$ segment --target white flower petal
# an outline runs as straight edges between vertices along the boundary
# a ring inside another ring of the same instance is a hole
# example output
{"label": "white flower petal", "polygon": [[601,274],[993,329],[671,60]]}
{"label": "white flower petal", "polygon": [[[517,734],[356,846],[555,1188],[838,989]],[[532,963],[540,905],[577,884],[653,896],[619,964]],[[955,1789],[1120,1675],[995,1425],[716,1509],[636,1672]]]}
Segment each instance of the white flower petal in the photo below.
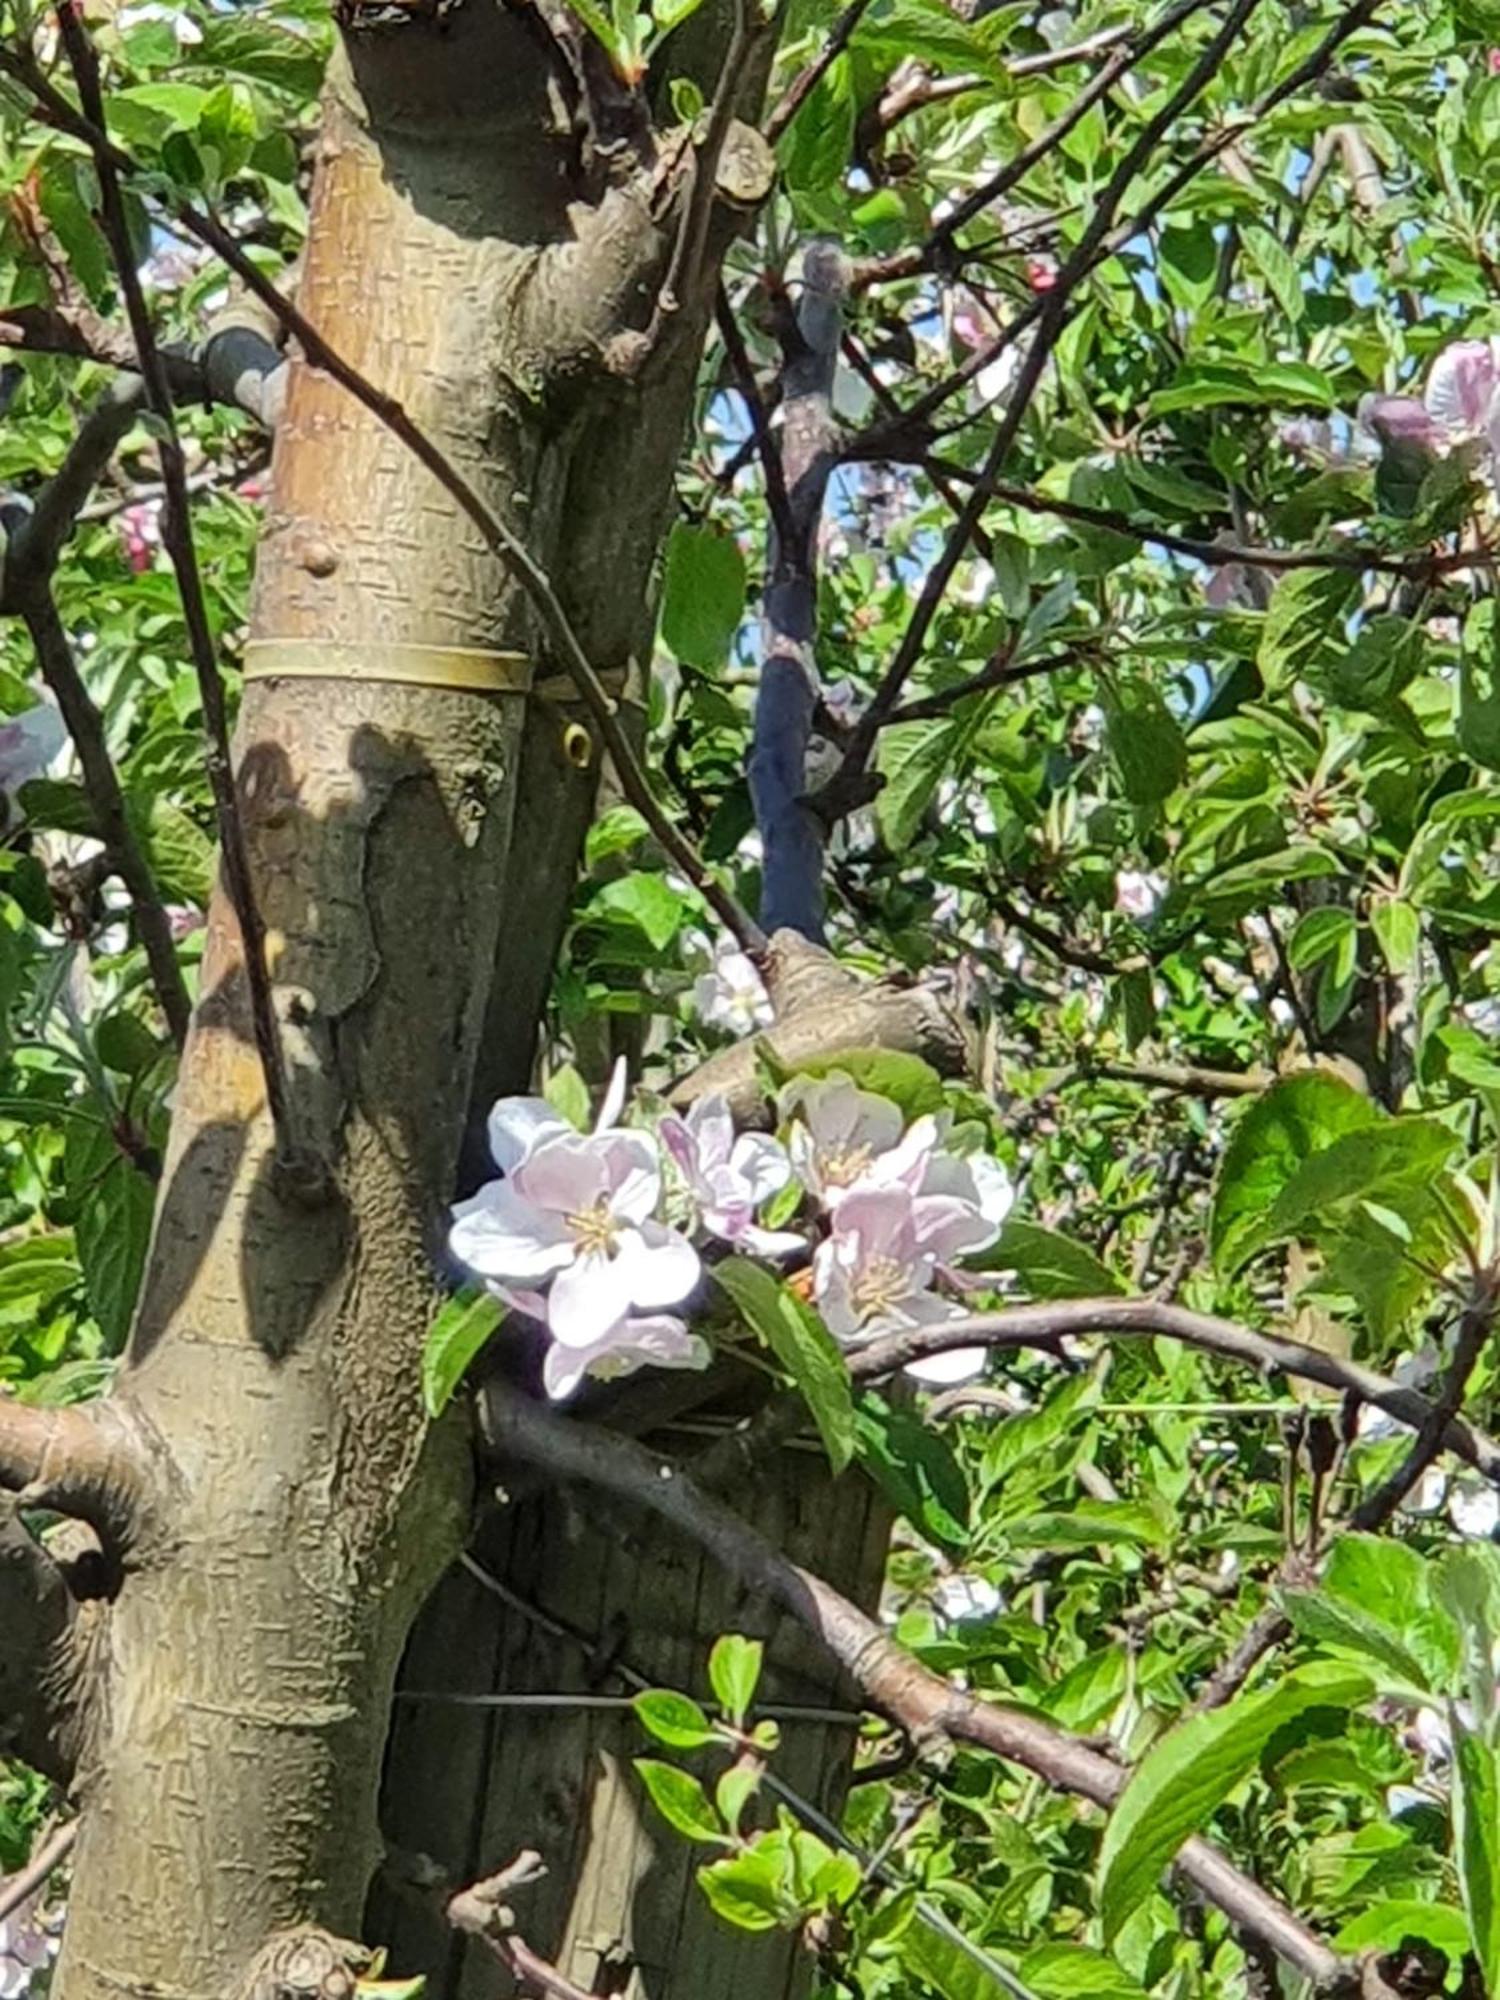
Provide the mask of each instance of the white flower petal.
{"label": "white flower petal", "polygon": [[561,1217],[536,1207],[519,1195],[509,1182],[494,1182],[454,1209],[448,1244],[454,1257],[483,1279],[531,1285],[545,1280],[573,1260],[573,1240]]}
{"label": "white flower petal", "polygon": [[960,1347],[910,1363],[903,1373],[922,1382],[937,1385],[955,1385],[975,1380],[983,1374],[987,1353],[984,1347]]}
{"label": "white flower petal", "polygon": [[506,1173],[511,1173],[529,1151],[545,1137],[566,1133],[571,1129],[554,1107],[541,1098],[520,1096],[500,1099],[493,1107],[488,1120],[489,1147],[496,1166]]}
{"label": "white flower petal", "polygon": [[791,1164],[784,1148],[770,1135],[746,1133],[734,1141],[728,1156],[729,1171],[744,1189],[753,1206],[758,1206],[787,1185],[791,1177]]}
{"label": "white flower petal", "polygon": [[702,1266],[698,1253],[685,1236],[665,1224],[646,1220],[638,1231],[622,1230],[612,1272],[616,1300],[644,1309],[676,1305],[685,1300],[699,1284]]}
{"label": "white flower petal", "polygon": [[639,1224],[652,1214],[659,1201],[661,1189],[661,1166],[655,1141],[647,1133],[636,1131],[617,1131],[600,1137],[594,1144],[601,1147],[610,1213],[621,1221]]}
{"label": "white flower petal", "polygon": [[599,1251],[578,1256],[556,1277],[548,1298],[548,1326],[556,1343],[579,1350],[593,1346],[620,1320],[626,1300],[618,1278],[618,1260],[612,1260]]}
{"label": "white flower petal", "polygon": [[613,1069],[610,1082],[594,1128],[596,1133],[603,1133],[613,1128],[617,1123],[625,1102],[627,1087],[627,1066],[625,1057],[620,1056]]}

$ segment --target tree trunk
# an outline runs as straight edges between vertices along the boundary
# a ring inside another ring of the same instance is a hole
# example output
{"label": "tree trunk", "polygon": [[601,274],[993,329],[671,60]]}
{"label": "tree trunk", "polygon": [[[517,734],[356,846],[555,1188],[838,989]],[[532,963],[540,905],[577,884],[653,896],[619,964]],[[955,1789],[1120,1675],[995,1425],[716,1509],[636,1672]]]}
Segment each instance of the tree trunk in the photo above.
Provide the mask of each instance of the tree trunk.
{"label": "tree trunk", "polygon": [[[59,1989],[65,2000],[129,1991],[221,1996],[276,1927],[310,1920],[355,1937],[378,1848],[376,1800],[391,1686],[412,1616],[467,1532],[469,1471],[460,1421],[430,1437],[419,1399],[419,1357],[495,966],[514,997],[501,1062],[524,1063],[576,864],[591,782],[554,754],[565,706],[524,692],[420,684],[460,668],[522,682],[536,652],[526,598],[443,493],[380,423],[319,372],[296,365],[277,443],[237,746],[239,794],[282,1023],[298,1138],[330,1163],[333,1197],[300,1203],[278,1179],[233,912],[216,896],[142,1304],[113,1407],[150,1450],[160,1502],[117,1591],[78,1784],[84,1812]],[[693,379],[701,306],[637,386],[611,379],[598,360],[609,333],[648,317],[665,248],[642,172],[581,204],[575,135],[559,128],[551,69],[520,16],[476,8],[351,34],[329,85],[300,305],[357,367],[398,397],[552,571],[599,669],[624,671],[647,626],[648,577]],[[523,790],[527,850],[511,857],[517,797]]]}

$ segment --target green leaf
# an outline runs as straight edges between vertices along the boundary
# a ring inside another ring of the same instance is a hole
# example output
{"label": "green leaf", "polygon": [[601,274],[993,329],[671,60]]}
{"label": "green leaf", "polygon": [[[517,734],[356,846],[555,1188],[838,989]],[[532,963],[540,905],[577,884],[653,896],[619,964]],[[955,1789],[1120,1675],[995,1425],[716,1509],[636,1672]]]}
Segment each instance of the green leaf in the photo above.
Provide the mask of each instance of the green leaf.
{"label": "green leaf", "polygon": [[1062,1549],[1102,1546],[1130,1546],[1165,1547],[1171,1539],[1171,1523],[1158,1508],[1141,1501],[1084,1499],[1065,1512],[1033,1514],[1004,1522],[1005,1538],[1015,1546]]}
{"label": "green leaf", "polygon": [[1253,1102],[1237,1124],[1222,1161],[1214,1193],[1210,1224],[1210,1242],[1214,1262],[1231,1274],[1276,1237],[1268,1219],[1274,1204],[1308,1158],[1340,1137],[1376,1125],[1381,1115],[1369,1099],[1331,1072],[1313,1071],[1282,1080]]}
{"label": "green leaf", "polygon": [[1099,1398],[1100,1384],[1098,1374],[1091,1372],[1068,1376],[1055,1386],[1038,1408],[1005,1418],[995,1426],[987,1443],[983,1463],[983,1478],[987,1488],[1005,1481],[1016,1469],[1060,1442]]}
{"label": "green leaf", "polygon": [[892,1406],[872,1392],[862,1398],[856,1413],[859,1458],[898,1510],[925,1539],[948,1549],[963,1550],[969,1542],[970,1491],[962,1468],[947,1441],[909,1409]]}
{"label": "green leaf", "polygon": [[159,796],[146,801],[134,794],[127,801],[131,819],[136,825],[159,890],[170,900],[189,902],[205,908],[210,900],[214,881],[215,859],[213,842],[186,810]]}
{"label": "green leaf", "polygon": [[1134,805],[1157,806],[1177,788],[1186,773],[1187,745],[1180,727],[1155,689],[1143,680],[1120,681],[1104,702],[1106,737],[1125,795]]}
{"label": "green leaf", "polygon": [[446,1300],[434,1319],[424,1344],[422,1363],[423,1401],[429,1417],[437,1418],[451,1400],[466,1371],[500,1323],[506,1308],[488,1292],[465,1289]]}
{"label": "green leaf", "polygon": [[780,143],[783,171],[788,188],[800,195],[818,195],[841,181],[852,157],[855,132],[854,66],[847,53],[837,56],[800,106]]}
{"label": "green leaf", "polygon": [[1255,361],[1207,360],[1184,363],[1172,385],[1151,397],[1150,410],[1155,415],[1227,406],[1333,409],[1336,399],[1333,384],[1323,371],[1305,363]]}
{"label": "green leaf", "polygon": [[1500,1992],[1500,1754],[1486,1738],[1465,1724],[1456,1705],[1450,1705],[1449,1723],[1454,1749],[1452,1789],[1453,1844],[1462,1899],[1468,1922],[1472,1948],[1480,1966],[1482,1989],[1489,1994]]}
{"label": "green leaf", "polygon": [[650,832],[645,821],[633,805],[621,804],[606,810],[591,826],[586,839],[585,858],[587,867],[592,870],[602,860],[636,846]]}
{"label": "green leaf", "polygon": [[715,1695],[730,1721],[737,1727],[743,1726],[754,1699],[762,1668],[764,1649],[762,1641],[735,1634],[724,1634],[714,1644],[709,1661],[709,1676]]}
{"label": "green leaf", "polygon": [[1118,1295],[1124,1287],[1089,1247],[1039,1224],[1027,1221],[1007,1220],[995,1244],[970,1260],[986,1269],[1015,1271],[1029,1296],[1037,1300]]}
{"label": "green leaf", "polygon": [[891,59],[916,61],[941,72],[982,70],[998,83],[1006,77],[1003,67],[993,60],[974,29],[949,11],[945,0],[877,0],[862,19],[853,41],[857,48],[874,50]]}
{"label": "green leaf", "polygon": [[1306,671],[1320,655],[1344,644],[1344,626],[1358,592],[1358,578],[1344,570],[1306,569],[1283,576],[1277,583],[1263,625],[1257,663],[1268,687],[1277,690]]}
{"label": "green leaf", "polygon": [[1421,915],[1411,903],[1398,896],[1382,895],[1373,900],[1370,916],[1371,926],[1391,974],[1405,978],[1412,971],[1421,939]]}
{"label": "green leaf", "polygon": [[877,745],[877,768],[885,782],[875,801],[877,829],[884,844],[895,854],[901,853],[913,839],[939,782],[946,773],[967,728],[962,721],[901,722],[881,732]]}
{"label": "green leaf", "polygon": [[734,1837],[739,1834],[745,1810],[760,1788],[761,1772],[753,1765],[735,1764],[721,1774],[715,1788],[715,1804],[728,1832]]}
{"label": "green leaf", "polygon": [[1428,1681],[1422,1663],[1394,1631],[1356,1605],[1347,1604],[1319,1591],[1300,1592],[1287,1590],[1281,1593],[1282,1606],[1297,1632],[1342,1655],[1353,1655],[1370,1667],[1377,1687],[1389,1693],[1393,1683],[1401,1689],[1427,1689]]}
{"label": "green leaf", "polygon": [[127,1161],[117,1158],[81,1204],[75,1228],[77,1249],[91,1310],[111,1347],[119,1347],[128,1333],[144,1267],[156,1195],[154,1183]]}
{"label": "green leaf", "polygon": [[1344,1925],[1332,1941],[1336,1950],[1353,1956],[1373,1951],[1383,1954],[1394,1952],[1407,1940],[1423,1941],[1436,1947],[1455,1965],[1461,1961],[1469,1943],[1469,1930],[1463,1912],[1445,1905],[1406,1898],[1385,1900],[1364,1911]]}
{"label": "green leaf", "polygon": [[1112,1941],[1137,1907],[1153,1892],[1161,1875],[1184,1842],[1199,1830],[1255,1764],[1267,1741],[1287,1724],[1314,1708],[1351,1708],[1368,1698],[1372,1687],[1367,1675],[1337,1663],[1316,1663],[1293,1672],[1272,1689],[1190,1717],[1157,1742],[1134,1771],[1114,1807],[1101,1844],[1098,1867],[1097,1902],[1106,1942]]}
{"label": "green leaf", "polygon": [[634,1759],[634,1766],[656,1808],[674,1829],[693,1841],[709,1844],[723,1844],[723,1827],[701,1783],[689,1773],[657,1759]]}
{"label": "green leaf", "polygon": [[47,1234],[26,1236],[0,1246],[0,1314],[24,1313],[31,1316],[54,1297],[78,1283],[80,1273],[72,1231],[59,1231]]}
{"label": "green leaf", "polygon": [[683,663],[712,672],[724,664],[744,613],[746,588],[745,560],[736,540],[718,530],[678,523],[668,541],[660,626],[664,643]]}
{"label": "green leaf", "polygon": [[1468,756],[1487,770],[1500,770],[1500,614],[1495,598],[1484,598],[1473,606],[1465,619],[1461,654],[1457,733],[1460,746]]}
{"label": "green leaf", "polygon": [[1250,262],[1260,271],[1282,311],[1294,322],[1301,318],[1305,303],[1298,264],[1272,231],[1252,223],[1241,228],[1241,244]]}
{"label": "green leaf", "polygon": [[692,908],[688,900],[663,874],[640,871],[603,884],[595,891],[586,908],[586,914],[605,913],[627,920],[638,928],[655,951],[662,951],[678,935]]}
{"label": "green leaf", "polygon": [[1345,908],[1326,906],[1308,911],[1299,921],[1288,945],[1288,957],[1295,970],[1304,971],[1325,960],[1337,959],[1348,951],[1350,942],[1357,939],[1357,926],[1353,913]]}
{"label": "green leaf", "polygon": [[1089,2000],[1144,2000],[1145,1990],[1111,1958],[1079,1943],[1050,1943],[1031,1951],[1018,1968],[1020,1978],[1040,2000],[1074,2000],[1074,1996],[1089,1996]]}
{"label": "green leaf", "polygon": [[652,1689],[639,1692],[632,1698],[632,1706],[642,1725],[657,1739],[672,1748],[687,1750],[701,1748],[722,1740],[701,1707],[689,1697],[671,1690]]}
{"label": "green leaf", "polygon": [[848,1466],[855,1450],[855,1419],[848,1367],[841,1351],[814,1311],[769,1272],[741,1258],[728,1258],[714,1268],[713,1275],[756,1336],[771,1349],[807,1401],[835,1474]]}
{"label": "green leaf", "polygon": [[803,1915],[794,1893],[792,1854],[784,1833],[766,1833],[749,1848],[732,1857],[702,1866],[696,1877],[710,1905],[719,1916],[737,1928],[754,1932],[793,1926]]}
{"label": "green leaf", "polygon": [[549,1077],[543,1087],[544,1100],[577,1131],[588,1131],[592,1124],[592,1104],[588,1086],[576,1068],[566,1063]]}
{"label": "green leaf", "polygon": [[1402,1117],[1363,1127],[1337,1138],[1302,1162],[1278,1193],[1261,1226],[1265,1243],[1296,1234],[1311,1221],[1326,1222],[1332,1206],[1357,1198],[1379,1200],[1395,1207],[1395,1193],[1403,1181],[1429,1186],[1460,1143],[1456,1134],[1439,1120]]}
{"label": "green leaf", "polygon": [[101,1021],[95,1037],[95,1045],[100,1061],[109,1069],[123,1076],[137,1076],[149,1070],[164,1053],[164,1046],[136,1016],[118,1010]]}

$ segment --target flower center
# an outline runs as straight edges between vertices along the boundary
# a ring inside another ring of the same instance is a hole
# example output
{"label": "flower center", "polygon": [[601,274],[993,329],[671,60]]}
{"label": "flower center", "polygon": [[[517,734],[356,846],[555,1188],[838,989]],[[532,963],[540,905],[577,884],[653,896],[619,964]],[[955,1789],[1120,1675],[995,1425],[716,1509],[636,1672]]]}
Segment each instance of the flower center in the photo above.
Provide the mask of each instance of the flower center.
{"label": "flower center", "polygon": [[565,1218],[581,1255],[612,1256],[616,1246],[618,1227],[606,1198],[601,1196],[590,1208],[569,1214]]}
{"label": "flower center", "polygon": [[870,1146],[849,1144],[842,1147],[832,1146],[822,1149],[819,1162],[823,1180],[829,1184],[842,1187],[850,1186],[863,1174],[870,1164],[872,1156]]}
{"label": "flower center", "polygon": [[893,1309],[910,1292],[909,1270],[898,1260],[889,1256],[875,1256],[866,1260],[860,1269],[852,1287],[853,1302],[862,1317],[870,1318]]}

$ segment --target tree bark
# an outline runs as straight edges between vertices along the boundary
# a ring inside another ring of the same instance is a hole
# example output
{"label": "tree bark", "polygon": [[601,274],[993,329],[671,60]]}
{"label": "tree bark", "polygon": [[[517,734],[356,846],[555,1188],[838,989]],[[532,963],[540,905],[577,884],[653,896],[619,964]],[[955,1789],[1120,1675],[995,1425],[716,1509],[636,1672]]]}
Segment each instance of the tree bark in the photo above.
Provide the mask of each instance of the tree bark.
{"label": "tree bark", "polygon": [[[469,1456],[460,1419],[430,1434],[421,1406],[419,1352],[439,1281],[444,1223],[496,966],[517,997],[503,1027],[517,1072],[529,1048],[586,818],[587,790],[553,756],[559,705],[523,694],[410,683],[442,656],[516,655],[547,677],[522,591],[401,444],[329,379],[295,359],[277,441],[237,743],[237,787],[283,1035],[297,1135],[329,1165],[332,1195],[309,1206],[279,1178],[246,1002],[242,945],[224,894],[216,895],[141,1307],[115,1394],[122,1415],[159,1446],[157,1506],[111,1606],[89,1751],[77,1778],[83,1815],[58,1992],[67,2000],[133,1991],[219,1997],[241,1981],[270,1933],[307,1922],[356,1938],[379,1844],[375,1804],[393,1680],[412,1616],[468,1530]],[[599,358],[611,333],[647,321],[666,244],[642,174],[600,189],[581,180],[575,135],[560,122],[550,66],[518,14],[462,7],[446,18],[350,30],[327,94],[299,304],[365,374],[399,399],[552,571],[600,670],[624,672],[646,628],[647,581],[692,386],[700,301],[669,351],[634,384],[612,379]],[[511,857],[519,790],[529,849]]]}

